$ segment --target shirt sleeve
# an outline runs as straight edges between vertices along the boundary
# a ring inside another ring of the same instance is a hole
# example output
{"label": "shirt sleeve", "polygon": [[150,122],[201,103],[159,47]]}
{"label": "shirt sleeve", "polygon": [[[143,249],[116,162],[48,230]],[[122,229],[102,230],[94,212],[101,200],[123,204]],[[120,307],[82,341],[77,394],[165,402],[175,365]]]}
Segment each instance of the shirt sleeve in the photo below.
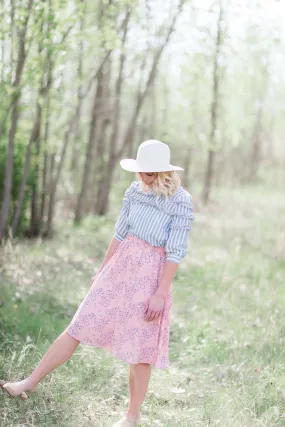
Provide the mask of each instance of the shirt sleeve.
{"label": "shirt sleeve", "polygon": [[123,241],[125,238],[127,234],[129,226],[128,223],[128,219],[130,203],[130,197],[129,197],[132,187],[132,183],[131,185],[125,192],[122,204],[121,212],[115,225],[115,232],[114,237],[118,240]]}
{"label": "shirt sleeve", "polygon": [[167,261],[178,263],[187,255],[188,251],[188,237],[189,233],[192,228],[192,221],[194,220],[192,198],[189,194],[189,197],[186,203],[184,202],[178,205],[177,211],[173,216],[168,240],[165,248],[167,255]]}

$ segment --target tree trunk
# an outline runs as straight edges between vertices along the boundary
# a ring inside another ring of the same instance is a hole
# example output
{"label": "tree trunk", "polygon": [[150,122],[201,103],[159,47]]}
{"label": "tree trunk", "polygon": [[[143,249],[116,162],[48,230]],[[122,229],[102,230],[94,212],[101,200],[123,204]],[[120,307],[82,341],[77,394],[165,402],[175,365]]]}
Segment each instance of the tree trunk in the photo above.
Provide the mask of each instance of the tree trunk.
{"label": "tree trunk", "polygon": [[113,177],[114,172],[117,161],[114,157],[111,163],[110,159],[106,168],[107,173],[105,173],[99,183],[98,188],[98,197],[96,205],[96,214],[99,215],[104,215],[107,213],[109,205],[109,198],[110,190],[112,185]]}
{"label": "tree trunk", "polygon": [[[37,107],[38,113],[38,131],[36,139],[35,137],[36,159],[36,163],[34,169],[34,179],[32,191],[31,206],[30,229],[29,234],[34,237],[39,236],[41,232],[41,200],[39,200],[40,167],[41,142],[41,135],[42,103],[46,101],[52,82],[54,59],[52,60],[50,49],[46,49],[46,54],[44,68],[39,93],[39,98]],[[52,13],[52,4],[51,0],[48,0],[48,22],[45,35],[46,39],[50,38],[51,23],[49,17]],[[41,56],[43,49],[41,41],[38,48],[40,57]],[[68,33],[68,32],[63,35],[63,41]],[[43,19],[42,26],[42,30],[43,32],[44,21]],[[46,75],[44,74],[46,69]]]}
{"label": "tree trunk", "polygon": [[[118,77],[116,81],[115,90],[114,116],[113,121],[113,128],[111,136],[109,151],[109,158],[107,167],[105,169],[105,173],[102,174],[99,179],[97,197],[96,205],[95,209],[95,213],[99,215],[103,215],[107,212],[108,206],[108,198],[113,175],[113,166],[115,154],[116,146],[118,139],[120,117],[121,107],[120,100],[121,102],[121,92],[123,80],[123,71],[124,67],[125,59],[124,47],[128,30],[128,26],[130,17],[130,9],[128,9],[123,23],[123,28],[122,49],[120,57]],[[101,173],[103,172],[103,168],[101,168]]]}
{"label": "tree trunk", "polygon": [[162,54],[169,41],[170,37],[174,30],[175,25],[178,17],[181,12],[184,2],[184,0],[181,0],[177,11],[174,15],[166,36],[164,41],[159,48],[156,53],[154,57],[151,69],[149,73],[146,85],[143,91],[139,91],[137,97],[137,102],[134,111],[133,115],[130,120],[121,148],[117,151],[116,158],[117,159],[120,157],[129,145],[131,140],[133,137],[138,116],[140,112],[150,88],[154,82],[156,77],[158,65]]}
{"label": "tree trunk", "polygon": [[[99,140],[98,138],[97,152],[99,163],[98,161],[97,175],[96,196],[95,200],[94,213],[98,215],[103,215],[102,210],[104,210],[105,201],[104,197],[104,184],[103,184],[105,180],[107,175],[108,175],[106,171],[107,167],[104,160],[104,155],[106,144],[105,145],[106,138],[107,128],[110,123],[109,119],[107,118],[103,120],[102,131]],[[101,193],[103,189],[103,194]]]}
{"label": "tree trunk", "polygon": [[11,23],[10,21],[11,37],[11,42],[10,61],[11,78],[10,82],[12,83],[12,74],[13,76],[12,70],[14,69],[13,65],[14,59],[14,30],[15,12],[15,0],[11,0],[10,2],[11,8],[10,13],[10,17]]}
{"label": "tree trunk", "polygon": [[44,134],[43,142],[44,148],[44,154],[43,152],[44,158],[42,176],[42,192],[41,196],[40,215],[40,228],[43,233],[43,227],[45,214],[46,200],[48,172],[48,167],[49,157],[47,149],[49,134],[49,129],[50,123],[49,119],[50,105],[50,100],[48,96],[46,106],[46,120]]}
{"label": "tree trunk", "polygon": [[215,151],[215,135],[217,123],[218,98],[219,96],[219,59],[222,41],[222,24],[223,14],[222,5],[220,4],[217,35],[216,44],[216,48],[214,60],[213,77],[213,96],[211,108],[211,124],[210,145],[208,153],[208,158],[206,171],[204,185],[203,196],[203,200],[206,205],[209,199],[210,192],[212,184],[214,167]]}
{"label": "tree trunk", "polygon": [[184,165],[183,182],[183,186],[187,189],[189,185],[190,177],[191,164],[192,156],[192,152],[193,150],[191,142],[190,142],[188,147],[187,150],[184,161]]}
{"label": "tree trunk", "polygon": [[150,118],[150,139],[154,139],[156,134],[157,122],[157,115],[156,88],[155,84],[153,83],[151,90],[150,88],[151,94],[151,104],[150,113],[151,111]]}
{"label": "tree trunk", "polygon": [[77,223],[81,221],[85,208],[85,204],[87,196],[87,192],[90,180],[90,177],[92,169],[92,164],[94,155],[94,151],[96,144],[96,134],[98,107],[98,103],[101,97],[102,89],[103,73],[102,68],[98,74],[97,81],[97,86],[94,97],[91,118],[90,122],[90,126],[89,137],[86,151],[84,167],[82,184],[80,193],[78,198],[75,215],[75,222]]}
{"label": "tree trunk", "polygon": [[96,215],[98,207],[98,204],[101,198],[101,182],[105,179],[106,171],[106,163],[105,154],[108,150],[110,144],[107,144],[107,129],[110,123],[110,113],[109,109],[110,101],[110,90],[109,88],[111,72],[111,65],[109,60],[106,65],[103,79],[102,84],[102,95],[99,101],[98,99],[99,110],[97,116],[98,124],[96,132],[96,138],[97,142],[96,149],[94,167],[94,177],[93,182],[95,182],[94,188],[95,190],[93,198],[92,210]]}
{"label": "tree trunk", "polygon": [[[84,7],[84,13],[82,13],[80,21],[80,27],[79,31],[81,36],[79,40],[79,57],[77,73],[77,78],[79,82],[77,93],[77,104],[75,116],[74,131],[72,153],[71,166],[71,170],[76,173],[77,169],[77,164],[80,151],[81,142],[80,141],[81,132],[80,131],[80,123],[82,104],[82,96],[83,98],[82,89],[83,63],[84,45],[84,41],[82,36],[85,23],[86,9]],[[81,4],[85,4],[85,0],[80,0]]]}
{"label": "tree trunk", "polygon": [[193,97],[193,101],[191,110],[192,114],[192,121],[190,118],[189,122],[188,135],[189,139],[185,157],[184,162],[184,170],[183,177],[182,181],[185,188],[188,188],[190,184],[190,178],[191,166],[193,162],[192,158],[193,156],[193,144],[192,140],[197,139],[197,133],[198,111],[199,87],[198,83],[200,75],[194,72],[193,77],[193,82],[195,87]]}
{"label": "tree trunk", "polygon": [[252,141],[252,148],[251,152],[249,170],[248,177],[248,181],[253,182],[257,177],[257,173],[259,166],[261,158],[262,146],[262,136],[261,138],[262,130],[263,105],[263,103],[262,102],[258,109],[256,117],[256,121],[253,134]]}
{"label": "tree trunk", "polygon": [[39,236],[40,232],[40,217],[38,208],[39,208],[38,202],[38,198],[39,190],[38,192],[39,176],[39,169],[40,147],[40,135],[35,142],[36,152],[36,159],[37,157],[36,163],[34,169],[34,181],[32,186],[31,209],[30,223],[29,234],[31,237],[35,237]]}
{"label": "tree trunk", "polygon": [[37,109],[36,122],[35,126],[37,126],[37,134],[35,139],[34,139],[36,151],[36,163],[34,167],[34,179],[32,188],[31,207],[31,211],[30,224],[29,235],[32,237],[37,237],[40,233],[40,218],[38,210],[38,196],[39,174],[39,169],[40,151],[41,147],[40,140],[41,122],[42,112],[42,108],[38,103]]}
{"label": "tree trunk", "polygon": [[54,207],[55,196],[54,194],[52,195],[54,176],[55,162],[55,158],[56,154],[54,152],[50,157],[49,177],[48,188],[48,193],[49,201],[47,209],[47,220],[46,229],[44,233],[45,238],[46,237],[52,237],[53,230],[52,223],[53,219]]}
{"label": "tree trunk", "polygon": [[4,191],[2,206],[0,228],[0,241],[2,240],[6,232],[9,216],[10,205],[12,185],[13,169],[14,147],[16,133],[19,114],[18,112],[20,96],[20,90],[19,88],[26,58],[26,54],[25,45],[27,28],[33,4],[33,0],[29,0],[26,18],[24,22],[23,28],[19,36],[19,52],[17,62],[15,78],[12,87],[14,91],[14,99],[12,109],[11,124],[8,143],[8,152],[5,170]]}
{"label": "tree trunk", "polygon": [[[98,124],[97,120],[98,108],[100,108],[100,99],[102,95],[103,85],[102,87],[103,77],[103,70],[104,66],[110,55],[112,50],[107,49],[107,53],[96,74],[95,77],[97,81],[97,87],[94,94],[93,105],[92,107],[88,141],[87,146],[83,174],[82,184],[75,211],[75,220],[74,218],[75,223],[81,222],[86,206],[86,201],[88,193],[88,189],[89,183],[91,179],[92,168],[92,164],[94,157],[94,152],[96,148],[96,131]],[[99,5],[98,18],[98,26],[100,27],[109,5],[102,4]]]}
{"label": "tree trunk", "polygon": [[[1,81],[4,81],[4,59],[5,51],[4,42],[5,38],[4,29],[2,35],[1,52],[1,75],[0,77]],[[1,0],[1,9],[4,10],[4,6],[5,2],[4,0]],[[1,134],[1,124],[0,126],[0,136]],[[3,23],[3,19],[2,17],[2,21]]]}
{"label": "tree trunk", "polygon": [[[60,162],[55,176],[53,179],[54,161],[55,155],[52,156],[51,179],[51,183],[49,186],[50,191],[49,196],[48,216],[47,223],[47,229],[46,233],[48,237],[51,237],[53,233],[53,221],[57,187],[59,181],[66,155],[67,150],[71,135],[74,131],[74,127],[76,123],[75,117],[78,111],[78,104],[75,113],[71,115],[65,135],[60,157]],[[96,102],[97,89],[96,88],[92,111],[90,132],[85,161],[84,173],[82,187],[77,203],[75,219],[76,222],[80,221],[82,214],[82,204],[86,193],[87,185],[91,169],[91,165],[93,156],[93,148],[96,125]],[[100,74],[102,73],[102,69],[110,54],[109,50],[105,56],[95,74],[93,79],[100,79]],[[89,91],[92,82],[89,82],[88,87],[84,94],[81,95],[79,104],[81,109],[82,101]]]}
{"label": "tree trunk", "polygon": [[53,233],[53,223],[55,203],[56,199],[56,195],[58,184],[60,178],[64,163],[66,155],[68,144],[70,140],[70,136],[73,130],[72,125],[73,127],[73,121],[71,118],[68,128],[65,133],[65,136],[60,156],[60,161],[54,178],[52,182],[50,194],[48,213],[47,232],[47,237],[52,237]]}
{"label": "tree trunk", "polygon": [[18,100],[16,100],[13,106],[12,113],[11,127],[9,134],[9,142],[5,173],[4,190],[4,195],[2,203],[1,219],[0,230],[0,241],[2,240],[5,234],[7,226],[9,214],[11,195],[12,184],[13,168],[14,146],[14,140],[17,126],[18,116]]}
{"label": "tree trunk", "polygon": [[24,168],[23,174],[20,187],[18,198],[16,205],[16,208],[14,213],[12,225],[12,230],[14,236],[17,230],[21,212],[25,194],[27,180],[30,167],[31,152],[33,143],[39,139],[40,130],[41,116],[41,108],[39,104],[37,106],[36,118],[30,139],[29,143],[26,150]]}
{"label": "tree trunk", "polygon": [[[116,98],[114,115],[115,113],[113,131],[111,139],[110,152],[105,178],[101,183],[100,200],[98,200],[98,206],[95,212],[100,215],[105,215],[108,209],[110,191],[113,179],[114,170],[118,159],[120,158],[130,144],[131,144],[134,137],[137,120],[140,112],[150,88],[154,83],[156,77],[159,61],[163,52],[169,41],[171,35],[174,30],[175,24],[184,4],[184,0],[181,0],[177,10],[173,17],[164,41],[154,56],[152,65],[144,90],[141,91],[140,86],[138,92],[136,106],[133,114],[129,122],[121,148],[116,150],[119,131],[120,101],[116,95],[121,93],[124,61],[125,62],[124,53],[121,54],[120,67],[119,73],[117,81],[115,94]],[[126,34],[128,26],[128,20],[125,21],[124,34]]]}

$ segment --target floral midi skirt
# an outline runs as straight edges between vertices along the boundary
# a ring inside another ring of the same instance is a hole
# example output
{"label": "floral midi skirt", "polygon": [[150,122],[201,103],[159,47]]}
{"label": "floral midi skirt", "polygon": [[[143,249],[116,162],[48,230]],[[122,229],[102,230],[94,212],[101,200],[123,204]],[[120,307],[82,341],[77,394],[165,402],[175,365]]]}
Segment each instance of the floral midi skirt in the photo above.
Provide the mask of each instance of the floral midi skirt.
{"label": "floral midi skirt", "polygon": [[165,250],[161,247],[155,247],[145,241],[133,236],[128,235],[118,248],[112,257],[99,274],[94,277],[91,283],[91,288],[82,302],[66,330],[72,337],[84,344],[107,349],[116,357],[131,364],[144,363],[151,364],[158,368],[168,368],[168,353],[171,311],[172,307],[172,287],[170,287],[162,314],[152,321],[145,320],[148,299],[154,294],[159,284],[166,258]]}

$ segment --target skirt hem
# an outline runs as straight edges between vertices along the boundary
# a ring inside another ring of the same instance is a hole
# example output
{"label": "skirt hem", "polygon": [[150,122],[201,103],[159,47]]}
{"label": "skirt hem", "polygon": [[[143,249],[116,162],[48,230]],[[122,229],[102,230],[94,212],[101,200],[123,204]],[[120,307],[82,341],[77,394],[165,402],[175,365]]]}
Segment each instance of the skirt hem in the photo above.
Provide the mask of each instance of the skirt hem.
{"label": "skirt hem", "polygon": [[110,353],[116,358],[124,362],[131,364],[137,364],[142,363],[149,364],[153,366],[158,369],[168,369],[170,365],[164,366],[160,365],[155,362],[147,360],[134,361],[127,358],[123,357],[118,353],[116,352],[110,347],[98,344],[93,344],[86,342],[83,341],[85,340],[80,340],[66,328],[66,332],[73,338],[80,342],[79,343],[83,345],[87,345],[90,347],[105,349],[106,350]]}

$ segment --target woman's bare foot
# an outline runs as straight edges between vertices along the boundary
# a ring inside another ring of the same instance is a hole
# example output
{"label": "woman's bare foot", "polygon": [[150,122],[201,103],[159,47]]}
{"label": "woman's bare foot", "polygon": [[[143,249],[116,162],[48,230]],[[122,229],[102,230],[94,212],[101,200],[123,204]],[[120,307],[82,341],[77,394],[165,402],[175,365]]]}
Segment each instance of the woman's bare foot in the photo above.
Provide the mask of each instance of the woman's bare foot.
{"label": "woman's bare foot", "polygon": [[0,388],[4,389],[12,397],[20,396],[23,400],[27,398],[26,392],[33,392],[41,380],[47,376],[53,370],[67,361],[72,355],[78,346],[80,342],[69,335],[66,329],[53,343],[30,376],[22,381],[16,382],[12,382],[0,381]]}
{"label": "woman's bare foot", "polygon": [[27,379],[17,382],[7,382],[2,385],[2,388],[6,390],[8,394],[12,397],[15,397],[20,396],[25,399],[26,397],[24,396],[25,392],[33,392],[36,388],[37,385],[33,383],[31,379],[29,378],[25,378]]}

